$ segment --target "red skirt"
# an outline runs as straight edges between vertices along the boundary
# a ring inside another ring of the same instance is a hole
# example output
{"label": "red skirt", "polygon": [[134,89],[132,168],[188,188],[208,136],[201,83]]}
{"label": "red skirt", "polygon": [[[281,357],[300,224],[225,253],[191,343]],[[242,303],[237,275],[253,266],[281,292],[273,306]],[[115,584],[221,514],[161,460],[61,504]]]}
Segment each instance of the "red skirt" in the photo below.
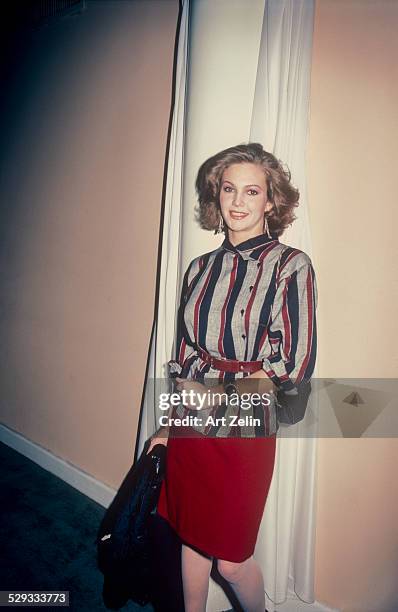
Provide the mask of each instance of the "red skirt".
{"label": "red skirt", "polygon": [[165,479],[163,480],[156,512],[167,520],[184,543],[209,556],[233,562],[242,562],[253,554],[273,473],[276,447],[276,435],[260,438],[217,438],[205,436],[191,428],[178,427],[178,437],[170,437],[168,441]]}

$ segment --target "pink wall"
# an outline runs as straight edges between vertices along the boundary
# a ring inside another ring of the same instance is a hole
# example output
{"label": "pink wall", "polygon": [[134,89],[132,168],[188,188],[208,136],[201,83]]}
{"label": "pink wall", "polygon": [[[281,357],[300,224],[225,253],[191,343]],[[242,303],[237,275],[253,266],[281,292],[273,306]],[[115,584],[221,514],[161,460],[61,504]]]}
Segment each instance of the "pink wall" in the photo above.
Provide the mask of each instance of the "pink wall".
{"label": "pink wall", "polygon": [[[397,54],[398,3],[385,0],[317,0],[312,75],[310,138],[308,162],[310,211],[319,290],[319,355],[320,377],[396,378],[398,360],[396,307],[398,295],[398,285],[396,272],[398,211],[395,200],[398,87]],[[398,444],[396,439],[320,439],[319,444],[317,539],[316,548],[316,598],[347,612],[392,612],[398,609],[398,533],[396,515],[398,496],[396,469],[398,462]]]}
{"label": "pink wall", "polygon": [[7,120],[8,138],[2,139],[7,171],[1,187],[3,239],[0,254],[3,279],[1,286],[1,400],[2,420],[6,425],[115,488],[132,462],[153,312],[162,185],[171,94],[173,51],[178,10],[178,0],[89,2],[86,13],[37,32],[15,68]]}

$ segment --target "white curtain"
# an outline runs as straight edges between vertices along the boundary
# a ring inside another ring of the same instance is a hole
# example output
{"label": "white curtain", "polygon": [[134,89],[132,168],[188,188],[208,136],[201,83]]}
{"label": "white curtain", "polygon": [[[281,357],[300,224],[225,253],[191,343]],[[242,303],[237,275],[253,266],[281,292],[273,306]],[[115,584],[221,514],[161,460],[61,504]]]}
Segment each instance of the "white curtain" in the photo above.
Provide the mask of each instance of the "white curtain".
{"label": "white curtain", "polygon": [[[163,235],[158,318],[154,324],[148,378],[164,377],[163,366],[172,354],[174,330],[169,321],[174,321],[182,274],[193,257],[217,247],[222,239],[200,229],[194,221],[195,192],[194,183],[197,170],[204,159],[221,149],[243,142],[258,141],[288,164],[292,174],[292,180],[301,192],[298,220],[281,237],[282,242],[296,246],[312,256],[306,194],[305,161],[309,106],[309,86],[314,8],[313,0],[193,0],[190,5],[184,0],[179,40],[173,131],[169,157]],[[314,602],[314,564],[316,437],[300,437],[300,426],[279,431],[275,471],[254,555],[262,566],[267,596],[271,602],[282,603],[288,595],[309,602]],[[140,454],[146,438],[154,432],[153,408],[147,382],[138,450]],[[232,607],[222,589],[211,579],[207,610],[212,612]]]}
{"label": "white curtain", "polygon": [[175,93],[169,148],[162,233],[161,258],[157,317],[153,324],[150,345],[148,369],[143,397],[143,402],[135,455],[140,456],[146,440],[156,429],[156,414],[153,398],[157,396],[157,386],[167,375],[165,364],[171,357],[175,333],[175,322],[179,289],[182,221],[182,198],[186,109],[187,66],[188,52],[189,0],[184,0],[179,30],[177,62],[174,87]]}
{"label": "white curtain", "polygon": [[[306,150],[308,129],[314,7],[314,0],[268,0],[265,5],[251,122],[250,140],[260,142],[288,165],[293,181],[300,191],[300,205],[295,223],[281,236],[281,241],[301,249],[312,256],[312,249],[307,202],[306,163]],[[314,602],[314,582],[316,507],[316,481],[317,421],[306,418],[304,422],[292,428],[280,430],[278,439],[275,472],[260,530],[255,556],[263,567],[267,597],[275,603],[283,602],[290,591],[290,597],[296,596],[307,602]],[[310,397],[307,415],[316,413],[317,394]]]}

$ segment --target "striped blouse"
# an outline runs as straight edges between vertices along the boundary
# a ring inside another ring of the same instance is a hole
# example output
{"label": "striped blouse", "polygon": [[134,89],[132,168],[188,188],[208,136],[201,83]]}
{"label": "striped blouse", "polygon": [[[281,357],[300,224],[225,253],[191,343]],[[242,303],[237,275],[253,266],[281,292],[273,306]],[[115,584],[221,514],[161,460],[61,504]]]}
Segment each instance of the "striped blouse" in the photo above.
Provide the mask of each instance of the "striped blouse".
{"label": "striped blouse", "polygon": [[[261,361],[264,370],[281,392],[288,394],[297,392],[302,382],[310,379],[314,370],[316,355],[316,320],[317,290],[314,270],[309,256],[301,250],[280,243],[275,236],[270,238],[264,233],[234,246],[226,237],[218,248],[192,260],[184,275],[178,316],[175,357],[182,369],[180,376],[204,382],[215,377],[221,383],[248,375],[221,372],[202,360],[197,351],[199,347],[216,357],[246,361]],[[278,428],[275,412],[271,404],[267,416],[267,435],[272,435]],[[177,411],[181,417],[190,411],[181,404]],[[204,434],[203,427],[193,427]],[[220,431],[214,435],[226,435]]]}

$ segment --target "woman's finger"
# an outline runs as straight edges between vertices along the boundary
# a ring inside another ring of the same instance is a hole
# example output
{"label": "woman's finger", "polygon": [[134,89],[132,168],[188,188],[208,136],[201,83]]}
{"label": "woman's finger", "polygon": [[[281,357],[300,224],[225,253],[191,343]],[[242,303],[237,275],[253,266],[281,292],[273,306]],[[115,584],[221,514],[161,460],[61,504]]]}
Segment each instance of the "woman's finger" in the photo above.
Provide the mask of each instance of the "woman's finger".
{"label": "woman's finger", "polygon": [[182,390],[187,379],[179,378],[181,377],[176,377],[175,379],[177,382],[176,386],[178,391]]}

